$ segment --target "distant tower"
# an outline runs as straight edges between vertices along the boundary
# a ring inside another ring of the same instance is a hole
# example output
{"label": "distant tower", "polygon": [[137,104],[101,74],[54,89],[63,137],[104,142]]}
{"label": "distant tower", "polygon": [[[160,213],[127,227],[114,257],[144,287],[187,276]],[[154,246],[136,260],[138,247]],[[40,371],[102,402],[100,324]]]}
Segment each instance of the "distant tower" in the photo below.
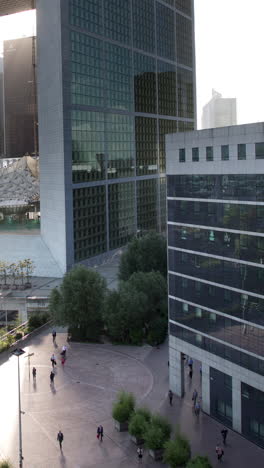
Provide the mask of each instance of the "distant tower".
{"label": "distant tower", "polygon": [[37,135],[37,116],[35,68],[36,64],[35,55],[35,37],[31,37],[12,40],[4,41],[4,107],[5,129],[5,153],[7,157],[21,157],[26,154],[34,155],[38,154]]}
{"label": "distant tower", "polygon": [[237,125],[237,107],[236,98],[223,98],[221,94],[216,91],[217,90],[212,89],[212,97],[210,101],[203,107],[202,120],[202,129],[213,128],[226,126]]}

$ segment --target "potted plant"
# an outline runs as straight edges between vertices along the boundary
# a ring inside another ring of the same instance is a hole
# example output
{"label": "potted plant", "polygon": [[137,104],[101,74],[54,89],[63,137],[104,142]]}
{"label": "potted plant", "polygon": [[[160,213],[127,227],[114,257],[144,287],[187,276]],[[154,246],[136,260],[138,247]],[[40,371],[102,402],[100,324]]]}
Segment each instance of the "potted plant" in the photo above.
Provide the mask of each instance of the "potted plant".
{"label": "potted plant", "polygon": [[10,278],[12,282],[11,287],[12,290],[16,290],[17,288],[16,280],[17,280],[19,268],[18,268],[17,264],[13,263],[12,262],[9,266],[9,273],[8,273]]}
{"label": "potted plant", "polygon": [[9,285],[7,284],[8,272],[8,266],[7,262],[3,261],[1,261],[0,264],[0,271],[1,279],[3,280],[2,289],[9,289]]}
{"label": "potted plant", "polygon": [[197,456],[190,460],[186,466],[186,468],[212,468],[212,466],[208,458],[209,457]]}
{"label": "potted plant", "polygon": [[118,396],[117,401],[113,404],[112,415],[115,422],[115,426],[117,430],[122,431],[128,431],[128,422],[132,413],[134,412],[135,403],[135,399],[132,393],[122,392]]}
{"label": "potted plant", "polygon": [[19,271],[19,277],[21,280],[21,284],[19,285],[19,289],[22,290],[26,289],[25,288],[24,280],[25,276],[25,270],[26,266],[24,261],[19,261],[18,265]]}
{"label": "potted plant", "polygon": [[31,278],[34,268],[34,266],[32,260],[28,259],[26,259],[25,258],[24,263],[26,270],[26,280],[25,287],[27,288],[31,288]]}
{"label": "potted plant", "polygon": [[176,434],[175,440],[171,440],[166,442],[164,446],[165,449],[164,454],[164,460],[171,468],[175,468],[185,466],[188,461],[190,460],[191,454],[190,444],[186,437],[185,437],[178,432]]}
{"label": "potted plant", "polygon": [[150,455],[154,460],[158,460],[162,459],[164,450],[164,446],[165,442],[169,440],[171,432],[171,426],[166,419],[158,415],[153,415],[147,429],[143,436]]}
{"label": "potted plant", "polygon": [[151,419],[151,415],[150,411],[146,408],[138,408],[131,416],[129,423],[128,430],[129,433],[131,437],[131,440],[138,445],[140,445],[144,444],[144,433],[146,432]]}

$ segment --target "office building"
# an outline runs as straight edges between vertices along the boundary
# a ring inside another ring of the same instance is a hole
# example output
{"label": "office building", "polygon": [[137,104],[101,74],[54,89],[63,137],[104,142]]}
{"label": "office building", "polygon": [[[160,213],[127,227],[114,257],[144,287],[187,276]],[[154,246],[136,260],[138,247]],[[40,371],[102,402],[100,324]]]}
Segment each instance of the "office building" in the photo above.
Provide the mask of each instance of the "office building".
{"label": "office building", "polygon": [[3,105],[3,59],[0,55],[0,158],[3,157],[4,153],[4,124]]}
{"label": "office building", "polygon": [[[170,353],[170,388],[179,395],[184,395],[184,354],[200,361],[202,368],[202,402],[204,411],[264,448],[264,295],[263,285],[264,273],[264,123],[253,124],[198,131],[167,136],[168,232]],[[193,371],[199,374],[199,364]]]}
{"label": "office building", "polygon": [[29,37],[13,40],[4,41],[4,110],[5,132],[5,139],[4,150],[6,157],[11,158],[21,157],[25,155],[38,155],[37,122],[36,82],[35,69],[36,64],[35,49],[35,37]]}
{"label": "office building", "polygon": [[[38,0],[36,4],[37,14],[37,75],[39,127],[41,238],[64,272],[77,262],[98,263],[126,244],[135,234],[140,234],[152,229],[163,231],[166,226],[165,134],[195,128],[195,89],[194,22],[193,0],[132,0]],[[0,14],[6,14],[4,5],[0,10]],[[28,0],[28,9],[33,3]]]}
{"label": "office building", "polygon": [[222,95],[213,89],[212,92],[212,97],[210,101],[203,107],[202,118],[202,129],[206,129],[213,128],[229,126],[237,124],[237,103],[236,98],[223,98]]}

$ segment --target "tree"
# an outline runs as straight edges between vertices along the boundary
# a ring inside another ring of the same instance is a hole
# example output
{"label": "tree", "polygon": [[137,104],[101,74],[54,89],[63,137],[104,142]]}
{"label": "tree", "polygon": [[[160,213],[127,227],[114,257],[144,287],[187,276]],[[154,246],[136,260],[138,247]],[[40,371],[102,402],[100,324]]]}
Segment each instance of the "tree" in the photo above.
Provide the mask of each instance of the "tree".
{"label": "tree", "polygon": [[151,272],[147,273],[137,272],[132,275],[128,281],[120,281],[119,290],[109,292],[107,297],[104,318],[105,325],[109,335],[114,341],[124,342],[129,342],[135,344],[141,344],[145,336],[148,340],[148,334],[151,333],[150,340],[151,344],[155,344],[164,340],[167,332],[167,286],[164,277],[158,272]]}
{"label": "tree", "polygon": [[167,254],[166,239],[161,235],[155,232],[151,232],[141,238],[134,238],[128,245],[126,251],[122,254],[119,269],[119,279],[126,281],[133,273],[141,271],[142,272],[159,271],[165,278],[167,275]]}
{"label": "tree", "polygon": [[212,466],[208,458],[209,457],[197,456],[190,460],[186,466],[186,468],[212,468]]}
{"label": "tree", "polygon": [[50,304],[49,309],[54,322],[59,325],[68,326],[73,338],[84,340],[89,339],[95,341],[99,338],[102,328],[102,315],[106,293],[106,284],[104,279],[98,273],[83,266],[78,265],[64,276],[60,289],[53,289],[50,298]]}

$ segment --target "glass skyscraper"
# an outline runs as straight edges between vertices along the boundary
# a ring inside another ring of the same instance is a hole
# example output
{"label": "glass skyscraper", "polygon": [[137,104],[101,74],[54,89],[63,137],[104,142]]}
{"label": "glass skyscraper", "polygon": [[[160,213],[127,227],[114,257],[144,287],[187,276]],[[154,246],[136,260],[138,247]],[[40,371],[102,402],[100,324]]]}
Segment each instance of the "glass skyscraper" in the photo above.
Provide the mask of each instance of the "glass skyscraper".
{"label": "glass skyscraper", "polygon": [[264,447],[264,287],[264,123],[228,127],[169,136],[167,142],[168,204],[169,311],[170,317],[170,371],[171,385],[180,396],[184,394],[183,354],[196,358],[202,362],[202,391],[203,409],[227,425]]}
{"label": "glass skyscraper", "polygon": [[69,0],[69,38],[71,50],[70,62],[71,104],[72,158],[73,207],[74,217],[74,261],[80,261],[125,245],[134,234],[153,230],[165,231],[165,134],[181,130],[194,128],[194,63],[193,40],[193,1],[121,0]]}

